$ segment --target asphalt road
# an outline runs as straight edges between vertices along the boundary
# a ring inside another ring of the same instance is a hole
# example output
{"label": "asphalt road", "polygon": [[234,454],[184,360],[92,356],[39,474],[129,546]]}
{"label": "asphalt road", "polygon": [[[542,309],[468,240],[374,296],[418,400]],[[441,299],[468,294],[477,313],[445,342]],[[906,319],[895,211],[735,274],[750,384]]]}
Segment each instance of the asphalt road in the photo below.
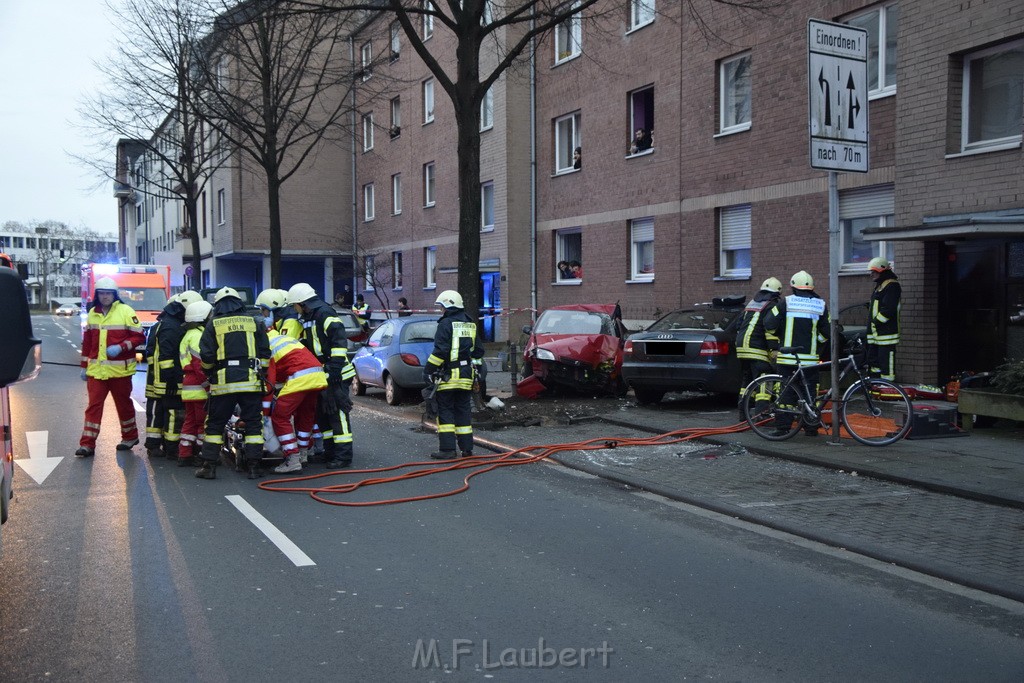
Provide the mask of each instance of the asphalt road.
{"label": "asphalt road", "polygon": [[[542,680],[654,681],[714,678],[724,680],[1021,680],[1024,670],[1024,610],[1021,606],[644,493],[543,463],[493,472],[473,479],[471,491],[439,500],[380,507],[334,507],[300,494],[270,493],[223,467],[214,481],[198,480],[171,463],[113,451],[118,437],[110,403],[94,460],[74,459],[85,396],[77,368],[48,363],[37,381],[13,388],[16,458],[28,458],[28,441],[59,462],[40,484],[19,467],[11,519],[5,526],[0,568],[0,679],[23,681],[357,680],[361,681]],[[378,411],[380,398],[368,395],[353,413],[358,467],[378,467],[422,459],[435,441],[395,415]],[[457,485],[462,477],[449,473],[363,490],[337,500],[365,500],[437,491]],[[75,358],[75,332],[65,320],[36,319],[46,359]],[[247,505],[278,531],[277,543],[256,525]],[[333,476],[328,483],[349,481],[358,475]]]}

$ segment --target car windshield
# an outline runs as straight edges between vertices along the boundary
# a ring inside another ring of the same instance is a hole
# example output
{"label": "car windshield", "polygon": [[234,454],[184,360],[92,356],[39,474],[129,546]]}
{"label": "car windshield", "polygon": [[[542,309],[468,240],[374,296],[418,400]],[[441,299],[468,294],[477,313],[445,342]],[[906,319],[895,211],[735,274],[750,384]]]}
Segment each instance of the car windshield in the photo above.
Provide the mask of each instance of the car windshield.
{"label": "car windshield", "polygon": [[647,330],[654,332],[665,332],[686,329],[724,330],[737,315],[739,311],[708,308],[710,309],[685,310],[675,311],[668,314],[651,325]]}
{"label": "car windshield", "polygon": [[433,342],[438,322],[434,320],[427,320],[406,324],[402,329],[400,339],[402,343]]}
{"label": "car windshield", "polygon": [[137,310],[157,311],[161,310],[166,306],[168,301],[165,290],[158,288],[119,288],[119,296],[121,300]]}
{"label": "car windshield", "polygon": [[548,310],[543,313],[536,323],[534,330],[535,334],[601,334],[614,335],[614,328],[611,317],[606,314],[588,311],[566,310]]}

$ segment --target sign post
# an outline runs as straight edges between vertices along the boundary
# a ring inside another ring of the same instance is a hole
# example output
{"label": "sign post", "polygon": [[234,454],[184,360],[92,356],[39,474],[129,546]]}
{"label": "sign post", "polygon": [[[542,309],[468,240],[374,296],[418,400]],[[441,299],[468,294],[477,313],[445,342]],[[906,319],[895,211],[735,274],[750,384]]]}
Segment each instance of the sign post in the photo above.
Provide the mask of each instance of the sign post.
{"label": "sign post", "polygon": [[828,187],[829,211],[829,305],[831,324],[832,444],[838,444],[840,439],[838,413],[840,398],[838,363],[840,345],[837,316],[839,309],[839,271],[841,263],[841,240],[839,218],[837,174],[840,170],[865,173],[869,170],[869,143],[867,72],[867,30],[811,18],[808,22],[808,65],[809,151],[811,168],[829,170]]}

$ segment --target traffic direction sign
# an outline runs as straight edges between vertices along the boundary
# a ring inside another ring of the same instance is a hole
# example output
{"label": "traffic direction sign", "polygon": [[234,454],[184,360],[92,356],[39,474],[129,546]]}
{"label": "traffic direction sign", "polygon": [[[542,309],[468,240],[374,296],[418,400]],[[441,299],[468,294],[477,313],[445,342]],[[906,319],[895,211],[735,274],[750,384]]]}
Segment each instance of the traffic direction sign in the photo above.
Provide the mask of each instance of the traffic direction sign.
{"label": "traffic direction sign", "polygon": [[869,167],[868,150],[867,40],[867,30],[846,25],[811,19],[808,23],[808,62],[810,153],[810,165],[814,168],[839,171],[867,172]]}

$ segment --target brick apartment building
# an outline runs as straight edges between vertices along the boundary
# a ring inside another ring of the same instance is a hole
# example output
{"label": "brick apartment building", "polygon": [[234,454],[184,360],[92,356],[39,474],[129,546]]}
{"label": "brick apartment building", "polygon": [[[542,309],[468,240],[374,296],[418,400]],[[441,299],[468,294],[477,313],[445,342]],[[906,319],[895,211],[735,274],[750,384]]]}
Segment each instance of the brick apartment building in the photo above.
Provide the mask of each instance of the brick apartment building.
{"label": "brick apartment building", "polygon": [[[903,337],[896,368],[901,381],[939,383],[956,370],[989,370],[1003,358],[1024,354],[1024,161],[1021,150],[1024,96],[1024,5],[1017,0],[905,0],[871,3],[860,0],[796,0],[766,14],[699,2],[703,29],[675,2],[656,0],[607,1],[540,41],[534,62],[508,73],[492,88],[481,123],[481,197],[483,212],[481,264],[483,304],[502,313],[572,302],[620,302],[627,321],[649,321],[670,310],[726,294],[752,294],[764,278],[808,270],[827,299],[829,261],[827,173],[810,168],[808,146],[807,21],[811,18],[849,23],[869,30],[870,171],[838,175],[842,249],[839,297],[844,306],[866,301],[872,288],[866,264],[876,254],[891,258],[903,284]],[[337,239],[351,229],[356,246],[355,286],[376,309],[405,296],[413,308],[430,308],[437,291],[456,285],[458,214],[454,118],[450,101],[385,13],[352,33],[352,57],[367,67],[357,80],[352,161],[339,150],[298,185],[317,194],[292,196],[287,211],[296,236],[324,224]],[[257,215],[237,210],[259,190],[237,170],[238,179],[224,183],[229,242],[217,242],[214,260],[258,263],[265,228]],[[442,60],[454,60],[453,41],[440,22],[423,22],[427,47]],[[487,325],[491,338],[517,340],[529,313],[511,313]],[[329,237],[305,245],[317,258],[295,260],[303,268],[323,267],[328,286],[332,244]],[[582,263],[582,277],[561,274],[556,265],[562,260]],[[340,264],[349,253],[334,245]],[[498,34],[495,54],[509,36]]]}

